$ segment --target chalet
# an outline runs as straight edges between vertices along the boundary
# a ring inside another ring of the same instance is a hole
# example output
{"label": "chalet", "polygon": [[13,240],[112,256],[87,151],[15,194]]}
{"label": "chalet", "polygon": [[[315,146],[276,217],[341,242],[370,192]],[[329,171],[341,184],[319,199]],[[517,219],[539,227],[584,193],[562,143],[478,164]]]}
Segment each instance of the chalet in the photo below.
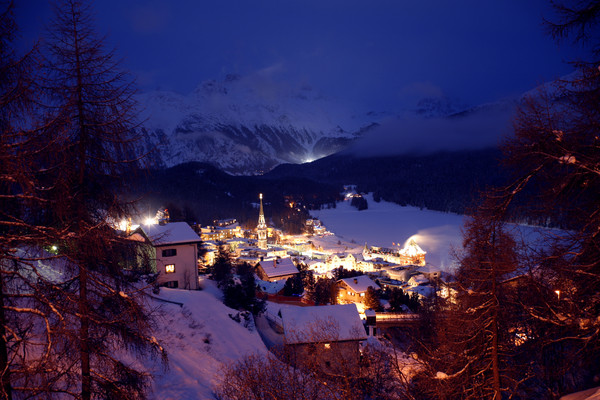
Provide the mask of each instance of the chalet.
{"label": "chalet", "polygon": [[431,281],[435,281],[441,279],[442,275],[442,269],[438,267],[436,267],[430,264],[428,264],[415,269],[419,272],[424,276]]}
{"label": "chalet", "polygon": [[158,283],[171,288],[198,289],[198,247],[201,241],[199,237],[186,222],[176,222],[162,225],[157,224],[140,226],[132,235],[132,239],[148,242],[152,247],[152,253],[149,261],[154,264],[152,269],[159,273]]}
{"label": "chalet", "polygon": [[257,264],[257,273],[260,279],[266,281],[275,281],[289,278],[299,273],[297,268],[292,259],[288,257],[279,259],[275,258],[261,261]]}
{"label": "chalet", "polygon": [[351,254],[334,254],[326,261],[329,265],[330,269],[338,268],[342,267],[347,270],[355,269],[356,265],[356,258]]}
{"label": "chalet", "polygon": [[319,366],[323,372],[330,374],[336,374],[344,369],[352,371],[357,368],[360,357],[359,348],[360,342],[368,338],[360,318],[356,305],[352,304],[345,305],[336,305],[305,307],[289,307],[281,309],[281,313],[284,335],[284,345],[291,357],[292,364],[300,366],[304,363],[312,363],[312,366]]}
{"label": "chalet", "polygon": [[430,282],[429,281],[424,275],[420,274],[416,274],[412,276],[411,276],[409,280],[406,282],[412,287],[414,287],[426,285]]}
{"label": "chalet", "polygon": [[311,260],[306,263],[308,267],[308,269],[319,275],[322,275],[327,273],[330,269],[328,265],[329,264],[327,264],[321,260],[315,259],[317,260]]}
{"label": "chalet", "polygon": [[341,303],[364,303],[364,299],[368,288],[371,287],[375,289],[379,288],[377,284],[367,275],[361,275],[356,277],[341,279],[337,282],[339,291],[338,292],[338,301]]}

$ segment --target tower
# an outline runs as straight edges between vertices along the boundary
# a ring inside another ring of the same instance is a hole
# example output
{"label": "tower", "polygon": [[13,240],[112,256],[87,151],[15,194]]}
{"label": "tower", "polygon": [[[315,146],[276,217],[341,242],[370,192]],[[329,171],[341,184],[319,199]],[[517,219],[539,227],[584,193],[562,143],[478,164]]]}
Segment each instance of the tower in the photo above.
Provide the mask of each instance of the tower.
{"label": "tower", "polygon": [[258,238],[258,247],[262,249],[267,249],[267,226],[265,220],[262,199],[262,192],[259,196],[260,202],[260,206],[258,224],[256,229]]}

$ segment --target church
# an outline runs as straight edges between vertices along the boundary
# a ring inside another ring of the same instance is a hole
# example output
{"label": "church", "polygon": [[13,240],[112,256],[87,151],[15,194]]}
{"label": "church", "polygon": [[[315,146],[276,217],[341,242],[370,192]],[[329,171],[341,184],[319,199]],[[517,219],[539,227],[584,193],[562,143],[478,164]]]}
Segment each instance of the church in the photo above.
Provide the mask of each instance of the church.
{"label": "church", "polygon": [[257,246],[261,249],[267,249],[267,237],[268,229],[265,221],[263,205],[262,201],[263,197],[262,193],[259,194],[260,206],[258,223],[256,228],[257,238],[258,239]]}

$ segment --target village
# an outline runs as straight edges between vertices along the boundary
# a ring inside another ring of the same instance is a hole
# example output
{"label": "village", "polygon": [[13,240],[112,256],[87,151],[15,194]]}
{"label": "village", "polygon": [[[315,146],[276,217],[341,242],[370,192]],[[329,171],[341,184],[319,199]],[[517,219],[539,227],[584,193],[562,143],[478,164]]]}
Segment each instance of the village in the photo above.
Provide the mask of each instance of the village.
{"label": "village", "polygon": [[[355,349],[369,337],[381,337],[388,328],[411,325],[418,319],[417,308],[435,296],[448,297],[445,283],[451,277],[439,268],[426,262],[426,253],[414,239],[408,239],[404,245],[390,248],[342,242],[316,218],[306,220],[306,234],[289,235],[268,225],[265,218],[262,193],[258,203],[257,222],[254,229],[243,229],[235,218],[217,220],[210,226],[191,226],[184,222],[169,222],[168,211],[162,210],[139,226],[126,227],[132,239],[147,243],[152,250],[144,258],[150,270],[156,274],[156,286],[174,289],[200,290],[217,260],[225,255],[232,265],[248,265],[252,267],[257,297],[268,301],[256,324],[267,347],[282,345],[291,346],[313,342],[355,344]],[[302,281],[308,273],[315,282],[333,282],[333,287],[327,287],[325,297],[310,296]],[[316,338],[309,338],[305,331],[315,336],[315,324],[320,327]],[[335,333],[325,326],[336,326]]]}

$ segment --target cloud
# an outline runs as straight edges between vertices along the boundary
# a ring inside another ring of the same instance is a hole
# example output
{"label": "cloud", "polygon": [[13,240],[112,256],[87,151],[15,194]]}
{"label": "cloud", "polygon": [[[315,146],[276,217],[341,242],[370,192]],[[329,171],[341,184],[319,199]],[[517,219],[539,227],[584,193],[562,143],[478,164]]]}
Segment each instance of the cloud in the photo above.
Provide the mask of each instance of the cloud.
{"label": "cloud", "polygon": [[498,145],[502,137],[510,132],[510,123],[513,112],[512,106],[504,105],[499,105],[482,110],[473,110],[457,116],[426,119],[414,116],[386,120],[366,134],[351,146],[348,151],[358,156],[384,156],[406,154],[425,154],[440,151],[449,150],[480,149]]}

